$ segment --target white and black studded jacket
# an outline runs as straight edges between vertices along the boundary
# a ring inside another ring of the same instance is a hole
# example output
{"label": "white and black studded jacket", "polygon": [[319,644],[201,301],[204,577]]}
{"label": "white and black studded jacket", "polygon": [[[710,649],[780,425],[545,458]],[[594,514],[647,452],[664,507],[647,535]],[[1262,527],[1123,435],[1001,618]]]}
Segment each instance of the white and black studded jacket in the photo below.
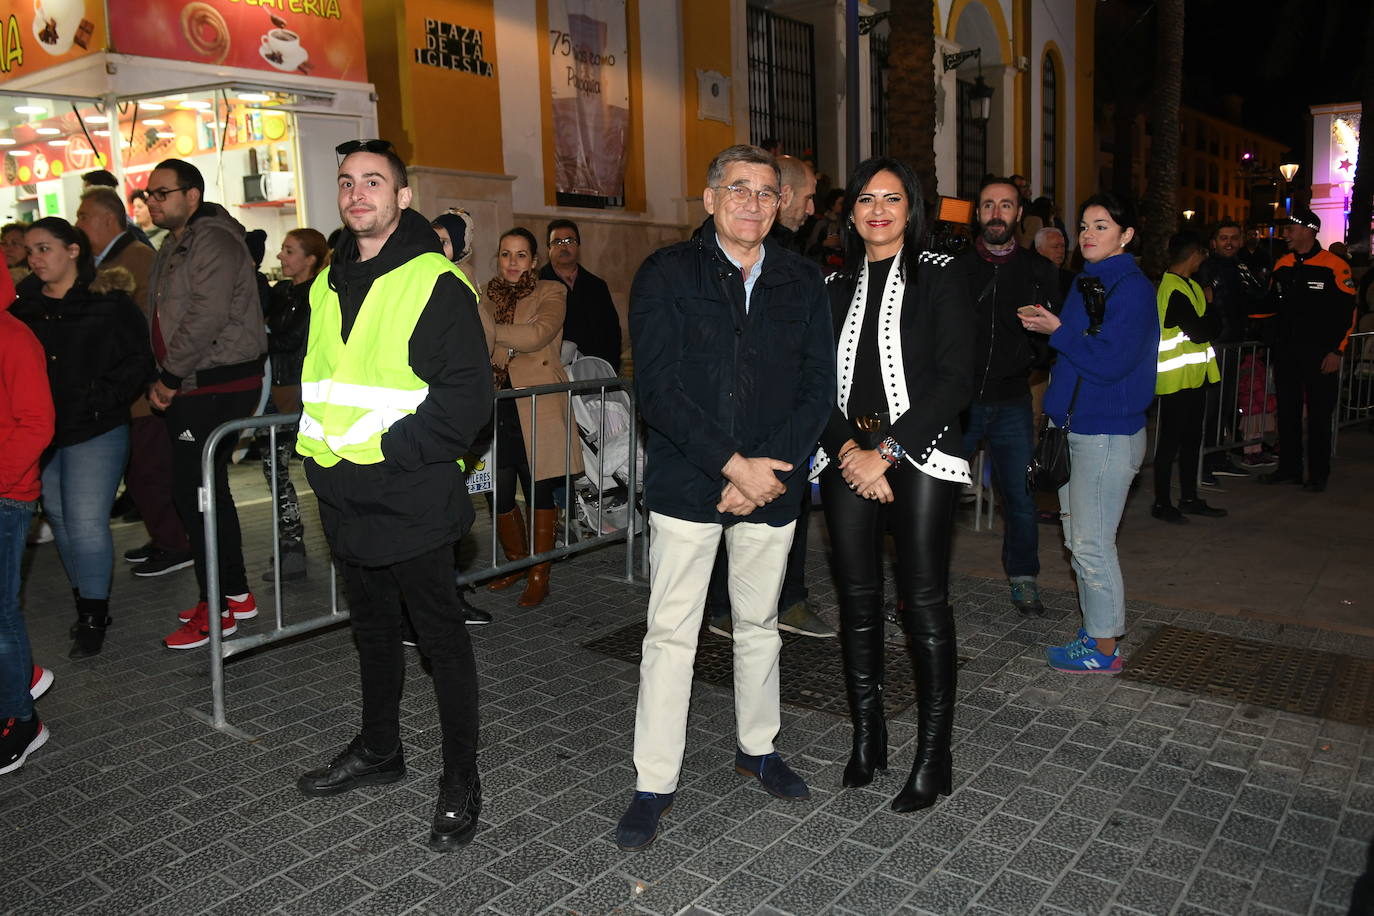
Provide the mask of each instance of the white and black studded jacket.
{"label": "white and black studded jacket", "polygon": [[960,415],[972,399],[976,384],[973,355],[975,338],[967,282],[951,257],[924,251],[911,263],[893,265],[882,299],[877,353],[857,353],[867,296],[867,264],[856,275],[837,273],[827,280],[837,345],[837,400],[821,439],[812,474],[818,474],[846,441],[856,436],[846,409],[855,360],[880,358],[891,426],[887,432],[906,450],[907,460],[928,474],[947,480],[968,481],[968,465],[963,451]]}

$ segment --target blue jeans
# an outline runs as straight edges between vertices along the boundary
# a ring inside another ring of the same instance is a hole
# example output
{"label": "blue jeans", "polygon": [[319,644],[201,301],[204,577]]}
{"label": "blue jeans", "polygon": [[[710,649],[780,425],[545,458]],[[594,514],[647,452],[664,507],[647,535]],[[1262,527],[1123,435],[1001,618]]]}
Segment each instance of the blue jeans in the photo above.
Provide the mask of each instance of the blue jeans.
{"label": "blue jeans", "polygon": [[1146,439],[1145,429],[1131,435],[1083,435],[1070,432],[1068,437],[1072,470],[1070,480],[1059,492],[1065,543],[1071,554],[1085,631],[1095,639],[1124,636],[1126,626],[1124,585],[1116,544],[1117,533],[1131,483],[1143,463]]}
{"label": "blue jeans", "polygon": [[43,508],[52,530],[59,555],[69,580],[83,598],[105,599],[109,597],[114,555],[110,523],[110,514],[119,481],[124,472],[129,452],[129,425],[123,425],[86,441],[57,449],[42,470]]}
{"label": "blue jeans", "polygon": [[1038,527],[1034,498],[1027,486],[1026,471],[1033,455],[1034,439],[1030,392],[1022,399],[996,403],[976,402],[971,405],[963,444],[966,455],[974,455],[980,441],[985,441],[998,493],[1002,501],[1004,524],[1002,560],[1004,571],[1009,578],[1038,576],[1040,569],[1038,550]]}
{"label": "blue jeans", "polygon": [[0,503],[0,720],[11,718],[27,719],[34,713],[29,691],[32,669],[32,657],[25,622],[20,609],[19,596],[21,581],[21,567],[26,538],[33,510],[32,506],[21,507],[12,503]]}

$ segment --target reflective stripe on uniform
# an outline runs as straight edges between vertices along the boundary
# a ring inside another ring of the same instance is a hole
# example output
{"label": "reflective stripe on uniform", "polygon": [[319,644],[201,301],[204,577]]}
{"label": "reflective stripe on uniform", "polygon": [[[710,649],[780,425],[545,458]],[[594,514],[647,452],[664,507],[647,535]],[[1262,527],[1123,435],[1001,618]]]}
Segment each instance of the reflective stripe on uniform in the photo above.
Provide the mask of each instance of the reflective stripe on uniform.
{"label": "reflective stripe on uniform", "polygon": [[428,385],[415,389],[400,389],[341,382],[327,379],[316,382],[303,382],[301,395],[303,403],[329,404],[364,409],[396,409],[414,412],[427,395]]}

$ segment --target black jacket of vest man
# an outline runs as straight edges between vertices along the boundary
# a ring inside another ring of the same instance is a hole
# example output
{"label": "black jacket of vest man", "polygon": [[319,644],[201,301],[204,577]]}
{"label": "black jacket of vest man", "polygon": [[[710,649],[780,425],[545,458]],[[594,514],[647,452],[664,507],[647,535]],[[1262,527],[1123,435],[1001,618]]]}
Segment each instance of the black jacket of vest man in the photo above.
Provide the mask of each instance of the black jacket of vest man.
{"label": "black jacket of vest man", "polygon": [[[621,366],[622,337],[619,316],[608,287],[603,279],[580,265],[573,286],[568,288],[562,339],[575,342],[581,355],[597,357],[608,361],[618,376]],[[563,283],[551,264],[546,263],[540,272],[540,278]]]}
{"label": "black jacket of vest man", "polygon": [[[689,521],[730,524],[741,520],[781,526],[796,520],[807,475],[807,462],[830,409],[836,386],[833,337],[826,289],[816,265],[766,239],[761,272],[753,288],[747,313],[742,275],[718,247],[714,221],[708,218],[694,238],[656,251],[641,265],[632,285],[630,319],[638,407],[648,428],[645,480],[646,503],[651,511]],[[715,511],[725,482],[720,471],[735,451],[746,457],[771,457],[792,463],[793,471],[781,475],[788,493],[744,518]]]}
{"label": "black jacket of vest man", "polygon": [[[475,515],[457,459],[467,453],[491,415],[494,395],[489,356],[474,294],[455,275],[441,274],[408,341],[410,366],[430,388],[415,414],[397,420],[382,437],[383,462],[363,466],[344,460],[327,469],[308,459],[304,469],[318,500],[321,522],[333,552],[342,559],[365,566],[384,566],[410,559],[461,539],[471,526]],[[346,342],[373,281],[427,251],[443,253],[437,236],[420,214],[406,209],[396,230],[373,259],[359,262],[356,241],[350,232],[343,232],[328,270],[328,284],[339,295],[343,337]]]}

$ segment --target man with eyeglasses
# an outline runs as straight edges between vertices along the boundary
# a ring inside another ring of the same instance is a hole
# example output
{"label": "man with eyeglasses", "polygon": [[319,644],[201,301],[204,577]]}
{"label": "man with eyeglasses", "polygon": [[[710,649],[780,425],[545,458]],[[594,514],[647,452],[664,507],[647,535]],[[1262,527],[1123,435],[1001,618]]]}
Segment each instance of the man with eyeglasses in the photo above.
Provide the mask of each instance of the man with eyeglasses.
{"label": "man with eyeglasses", "polygon": [[655,839],[660,817],[673,805],[684,753],[693,664],[709,578],[720,539],[725,538],[730,566],[737,746],[733,767],[778,798],[809,799],[807,784],[779,756],[773,743],[780,729],[778,598],[807,473],[806,460],[832,407],[835,382],[835,355],[827,295],[817,266],[767,238],[780,204],[781,175],[773,156],[754,146],[734,146],[718,154],[709,167],[703,201],[709,216],[693,239],[658,250],[640,268],[632,285],[630,319],[638,405],[648,428],[645,495],[650,514],[651,579],[634,740],[636,791],[614,835],[622,850],[642,849]]}
{"label": "man with eyeglasses", "polygon": [[620,319],[607,284],[581,264],[581,240],[578,225],[570,219],[557,219],[549,223],[546,232],[550,261],[540,270],[540,279],[560,281],[568,287],[566,315],[563,330],[563,341],[575,343],[581,355],[598,357],[607,361],[618,376],[620,370],[622,339]]}
{"label": "man with eyeglasses", "polygon": [[297,444],[349,602],[350,622],[360,662],[362,725],[360,732],[332,761],[299,777],[298,790],[311,797],[332,796],[364,786],[399,781],[406,773],[398,716],[405,664],[401,641],[402,602],[430,664],[442,739],[443,770],[429,838],[431,850],[453,851],[474,838],[482,804],[477,766],[477,683],[474,655],[455,587],[453,547],[470,528],[475,516],[460,462],[489,418],[494,394],[488,349],[472,284],[446,257],[429,221],[412,209],[406,167],[387,141],[367,140],[339,145],[338,206],[344,226],[326,274],[312,286],[310,335],[302,373],[303,410]]}
{"label": "man with eyeglasses", "polygon": [[[172,498],[189,539],[199,590],[198,605],[179,614],[181,625],[163,640],[170,649],[192,649],[209,642],[205,528],[199,503],[202,450],[212,431],[224,422],[252,415],[259,401],[267,343],[253,263],[246,247],[244,227],[221,206],[204,200],[205,183],[197,167],[177,158],[162,161],[149,176],[147,189],[149,212],[155,224],[169,231],[154,261],[148,279],[151,341],[159,373],[147,392],[151,407],[164,413],[172,454]],[[257,616],[256,602],[248,587],[238,518],[226,470],[236,440],[232,436],[223,438],[213,457],[221,611],[218,623],[224,636],[237,632],[237,621]]]}

